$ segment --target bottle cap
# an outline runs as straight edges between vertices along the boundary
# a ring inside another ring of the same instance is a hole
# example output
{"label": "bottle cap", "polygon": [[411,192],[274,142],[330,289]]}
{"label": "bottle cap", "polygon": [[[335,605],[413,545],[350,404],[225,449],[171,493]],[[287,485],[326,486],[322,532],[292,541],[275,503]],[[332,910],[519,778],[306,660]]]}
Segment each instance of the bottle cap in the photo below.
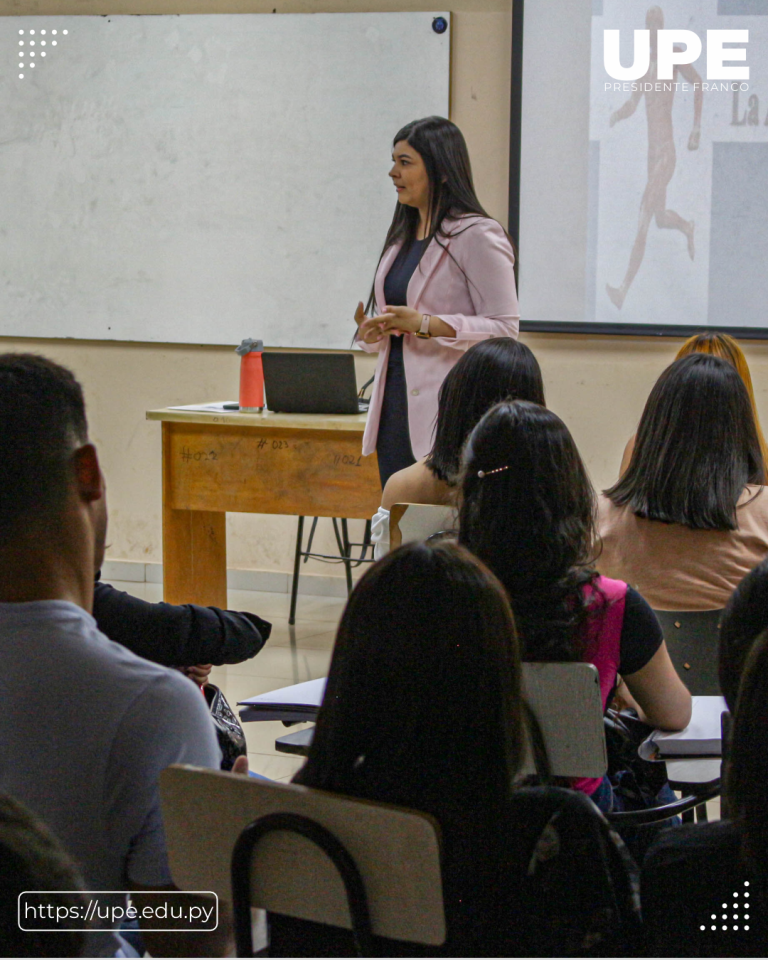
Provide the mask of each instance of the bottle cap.
{"label": "bottle cap", "polygon": [[243,340],[241,344],[236,349],[236,353],[241,356],[244,356],[251,352],[263,352],[263,340],[256,340],[249,338]]}

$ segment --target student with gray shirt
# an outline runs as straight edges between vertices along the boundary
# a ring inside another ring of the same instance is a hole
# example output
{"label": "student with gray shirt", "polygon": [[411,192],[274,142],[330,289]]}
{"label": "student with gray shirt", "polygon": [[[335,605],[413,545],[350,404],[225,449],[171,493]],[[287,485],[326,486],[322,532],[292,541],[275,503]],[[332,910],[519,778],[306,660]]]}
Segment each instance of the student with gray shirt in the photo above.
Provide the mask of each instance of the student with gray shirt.
{"label": "student with gray shirt", "polygon": [[[141,659],[100,633],[92,616],[93,576],[103,559],[107,520],[104,480],[94,446],[89,442],[82,390],[70,372],[38,356],[0,355],[0,740],[0,790],[20,800],[48,825],[80,868],[89,891],[171,887],[160,809],[158,779],[163,768],[178,762],[218,769],[221,754],[204,700],[192,683],[179,673]],[[112,935],[97,935],[90,955],[113,955],[120,944]],[[204,937],[212,940],[217,934],[201,934],[183,946],[187,953],[207,952]]]}

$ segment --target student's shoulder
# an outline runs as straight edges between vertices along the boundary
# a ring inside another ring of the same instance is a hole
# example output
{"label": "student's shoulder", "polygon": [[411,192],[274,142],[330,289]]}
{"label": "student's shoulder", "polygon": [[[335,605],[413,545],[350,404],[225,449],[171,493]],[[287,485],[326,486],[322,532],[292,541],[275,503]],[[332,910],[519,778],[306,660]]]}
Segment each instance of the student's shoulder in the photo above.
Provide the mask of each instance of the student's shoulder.
{"label": "student's shoulder", "polygon": [[156,757],[164,757],[166,764],[176,762],[218,767],[219,753],[207,703],[201,691],[193,682],[178,671],[158,666],[156,670],[143,674],[141,686],[136,688],[126,707],[120,724],[123,738],[144,739],[147,748]]}
{"label": "student's shoulder", "polygon": [[421,460],[395,473],[388,479],[382,494],[382,506],[390,511],[393,504],[400,503],[424,503],[441,502],[433,499],[424,499],[434,497],[436,478],[425,462]]}
{"label": "student's shoulder", "polygon": [[745,488],[740,497],[737,506],[739,518],[750,515],[762,518],[768,517],[768,487],[762,485],[752,484],[748,484]]}
{"label": "student's shoulder", "polygon": [[153,662],[139,656],[121,644],[111,640],[94,625],[90,631],[89,642],[90,655],[87,670],[94,679],[101,674],[101,681],[109,680],[116,704],[122,700],[127,708],[146,709],[141,705],[149,703],[148,710],[177,710],[191,704],[193,711],[204,702],[194,683],[177,670]]}

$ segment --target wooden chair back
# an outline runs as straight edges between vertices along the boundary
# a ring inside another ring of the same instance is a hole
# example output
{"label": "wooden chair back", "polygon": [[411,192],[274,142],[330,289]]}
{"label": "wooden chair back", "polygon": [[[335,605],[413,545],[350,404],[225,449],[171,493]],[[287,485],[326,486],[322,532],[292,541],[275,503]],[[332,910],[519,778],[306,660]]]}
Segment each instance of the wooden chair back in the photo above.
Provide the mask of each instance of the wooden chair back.
{"label": "wooden chair back", "polygon": [[[603,716],[598,670],[590,663],[525,663],[523,665],[523,690],[526,701],[537,719],[542,732],[552,774],[559,777],[602,777],[608,768]],[[522,773],[531,774],[536,772],[530,741]]]}
{"label": "wooden chair back", "polygon": [[[330,831],[349,852],[364,882],[374,935],[439,947],[445,940],[445,927],[437,824],[424,814],[352,799],[291,784],[278,783],[192,767],[171,766],[160,775],[160,791],[171,874],[180,890],[213,891],[231,903],[231,863],[233,848],[245,826],[269,814],[286,813],[308,818]],[[329,859],[315,844],[295,833],[279,832],[266,835],[256,847],[252,864],[251,905],[270,912],[348,929],[352,927],[343,883]]]}

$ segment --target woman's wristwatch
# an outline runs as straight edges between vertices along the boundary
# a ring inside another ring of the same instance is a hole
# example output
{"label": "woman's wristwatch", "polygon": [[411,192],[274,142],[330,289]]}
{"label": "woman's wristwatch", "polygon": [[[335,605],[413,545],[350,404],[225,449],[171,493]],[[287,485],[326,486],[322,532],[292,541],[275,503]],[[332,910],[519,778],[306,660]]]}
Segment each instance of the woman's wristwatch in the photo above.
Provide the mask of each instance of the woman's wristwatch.
{"label": "woman's wristwatch", "polygon": [[422,315],[422,320],[420,328],[415,334],[417,337],[426,339],[431,337],[431,333],[429,331],[429,327],[431,316],[426,314]]}

